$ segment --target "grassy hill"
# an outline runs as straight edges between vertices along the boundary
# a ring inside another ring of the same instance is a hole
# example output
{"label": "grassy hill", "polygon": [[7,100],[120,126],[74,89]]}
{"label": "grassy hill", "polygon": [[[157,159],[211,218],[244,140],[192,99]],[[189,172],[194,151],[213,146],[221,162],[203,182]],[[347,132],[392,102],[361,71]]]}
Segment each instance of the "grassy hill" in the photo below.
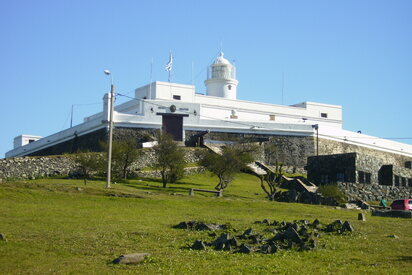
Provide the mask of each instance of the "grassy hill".
{"label": "grassy hill", "polygon": [[[340,210],[331,207],[273,202],[266,199],[257,179],[251,175],[241,174],[224,193],[224,198],[215,198],[212,194],[197,193],[192,197],[188,196],[188,188],[199,188],[212,189],[218,180],[206,174],[187,177],[177,184],[170,185],[167,189],[161,188],[161,183],[153,179],[114,184],[110,190],[104,189],[104,181],[91,181],[86,187],[81,180],[43,179],[0,184],[0,232],[6,235],[8,242],[0,241],[0,274],[18,274],[22,273],[41,274],[69,273],[92,274],[134,273],[143,274],[240,274],[266,274],[270,273],[291,274],[331,273],[336,274],[395,274],[412,270],[412,220],[376,217],[366,213],[367,222],[357,221],[358,211]],[[205,239],[205,233],[171,228],[182,221],[197,220],[216,223],[229,223],[240,232],[251,226],[260,229],[252,222],[265,219],[290,221],[304,219],[311,221],[317,218],[325,224],[338,219],[350,221],[356,231],[350,235],[321,235],[316,250],[307,252],[283,251],[273,254],[237,254],[215,250],[195,251],[186,248],[197,239]],[[146,262],[137,265],[125,266],[110,264],[112,260],[120,255],[135,252],[148,252],[152,255]],[[392,238],[387,236],[396,235],[400,238]]]}

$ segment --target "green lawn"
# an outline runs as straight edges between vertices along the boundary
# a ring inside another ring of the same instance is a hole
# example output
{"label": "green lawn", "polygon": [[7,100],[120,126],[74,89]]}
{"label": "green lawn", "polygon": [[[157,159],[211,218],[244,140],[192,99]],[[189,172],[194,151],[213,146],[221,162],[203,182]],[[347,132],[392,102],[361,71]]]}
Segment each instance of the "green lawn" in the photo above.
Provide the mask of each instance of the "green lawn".
{"label": "green lawn", "polygon": [[[93,274],[133,273],[142,274],[274,274],[312,274],[316,273],[347,274],[398,274],[412,270],[412,219],[372,217],[367,213],[367,222],[357,221],[358,211],[338,210],[331,207],[271,202],[266,199],[257,179],[244,173],[224,192],[224,198],[216,198],[210,194],[198,194],[188,197],[188,189],[192,187],[210,189],[217,183],[217,179],[206,174],[185,177],[181,183],[171,185],[166,189],[161,188],[161,183],[153,180],[132,181],[114,185],[110,190],[104,189],[104,181],[93,181],[85,186],[82,180],[44,179],[0,184],[0,232],[6,235],[8,242],[0,242],[0,274],[19,274],[23,273],[38,274],[70,273]],[[186,247],[195,240],[207,238],[207,233],[173,229],[172,226],[182,221],[197,220],[218,223],[229,223],[240,231],[252,226],[258,230],[260,225],[252,225],[253,221],[265,219],[291,221],[299,219],[313,220],[317,218],[325,224],[338,219],[351,221],[356,231],[349,236],[323,234],[319,239],[318,248],[308,252],[286,251],[275,254],[236,254],[218,251],[192,251]],[[152,255],[145,263],[130,266],[114,265],[109,262],[123,253],[148,252]],[[396,234],[400,239],[387,237]]]}

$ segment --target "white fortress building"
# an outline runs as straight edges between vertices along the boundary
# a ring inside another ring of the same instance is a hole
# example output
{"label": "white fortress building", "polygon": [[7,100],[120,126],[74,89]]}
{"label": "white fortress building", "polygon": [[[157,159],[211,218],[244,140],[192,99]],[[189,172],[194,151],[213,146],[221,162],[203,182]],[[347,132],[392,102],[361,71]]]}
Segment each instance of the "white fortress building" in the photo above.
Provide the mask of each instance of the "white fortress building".
{"label": "white fortress building", "polygon": [[[207,95],[196,93],[196,86],[157,81],[136,89],[134,97],[128,101],[115,107],[114,117],[115,139],[125,134],[135,136],[139,133],[162,129],[172,134],[176,140],[185,141],[188,145],[193,138],[209,132],[205,138],[216,140],[229,139],[236,136],[247,137],[266,138],[278,145],[280,159],[287,165],[299,168],[305,167],[306,159],[310,155],[345,153],[353,151],[371,150],[388,153],[388,158],[395,159],[399,156],[406,158],[412,157],[412,149],[411,145],[378,138],[342,129],[342,106],[311,102],[304,102],[288,106],[246,101],[237,99],[237,87],[239,83],[236,77],[236,68],[221,53],[210,66],[205,82]],[[106,139],[110,106],[109,94],[104,95],[103,111],[85,118],[83,123],[46,137],[29,136],[23,135],[16,138],[13,149],[6,153],[6,158],[30,155],[47,155],[74,152],[80,149],[99,150],[98,140]]]}

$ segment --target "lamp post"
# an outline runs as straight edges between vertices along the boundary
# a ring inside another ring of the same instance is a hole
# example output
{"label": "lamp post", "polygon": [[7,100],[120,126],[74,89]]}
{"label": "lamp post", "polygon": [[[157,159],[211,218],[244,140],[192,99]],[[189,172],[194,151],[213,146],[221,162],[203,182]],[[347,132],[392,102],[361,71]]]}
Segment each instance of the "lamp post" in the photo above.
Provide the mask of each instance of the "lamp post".
{"label": "lamp post", "polygon": [[110,71],[108,70],[104,70],[105,74],[110,76],[111,82],[110,100],[109,111],[109,119],[108,123],[109,129],[108,146],[107,153],[107,175],[106,188],[110,188],[111,186],[111,167],[112,149],[113,129],[113,121],[114,101],[114,88],[112,75]]}

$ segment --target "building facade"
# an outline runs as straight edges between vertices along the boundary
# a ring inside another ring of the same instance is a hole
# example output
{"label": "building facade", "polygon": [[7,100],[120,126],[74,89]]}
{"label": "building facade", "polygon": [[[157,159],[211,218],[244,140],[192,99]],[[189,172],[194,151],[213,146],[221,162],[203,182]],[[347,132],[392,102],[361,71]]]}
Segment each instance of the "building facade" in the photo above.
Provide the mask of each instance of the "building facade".
{"label": "building facade", "polygon": [[[209,132],[208,139],[227,140],[241,137],[254,138],[265,138],[277,144],[277,158],[288,167],[302,171],[308,157],[318,154],[330,154],[369,151],[384,153],[395,158],[412,158],[412,146],[348,131],[342,129],[342,106],[311,102],[305,102],[288,106],[246,101],[237,99],[237,87],[239,83],[236,77],[236,69],[221,53],[210,67],[205,81],[206,95],[197,93],[194,86],[189,85],[157,81],[136,89],[134,97],[114,108],[114,139],[136,138],[141,142],[148,141],[155,131],[162,129],[173,134],[176,139],[190,144],[194,137],[200,133]],[[107,139],[107,133],[110,105],[110,93],[103,96],[103,111],[85,118],[83,123],[46,137],[40,138],[27,144],[16,143],[13,149],[6,153],[6,158],[31,155],[48,155],[74,152],[80,149],[100,150],[100,141]]]}

